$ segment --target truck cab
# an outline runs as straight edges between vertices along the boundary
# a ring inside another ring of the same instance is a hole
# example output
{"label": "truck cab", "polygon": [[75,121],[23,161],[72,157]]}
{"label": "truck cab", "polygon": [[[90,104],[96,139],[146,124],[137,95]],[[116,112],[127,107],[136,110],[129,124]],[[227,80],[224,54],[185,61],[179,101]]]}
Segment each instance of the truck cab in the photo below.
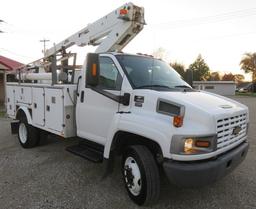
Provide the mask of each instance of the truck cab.
{"label": "truck cab", "polygon": [[[211,93],[199,91],[194,89],[182,79],[180,75],[165,62],[150,56],[119,53],[108,53],[104,54],[92,54],[97,57],[94,64],[85,65],[86,71],[82,72],[82,79],[79,85],[79,97],[76,112],[78,137],[90,139],[104,146],[104,158],[108,160],[116,149],[122,156],[127,147],[137,145],[144,146],[149,149],[157,163],[163,167],[170,181],[180,186],[190,187],[201,186],[212,183],[224,176],[232,170],[245,158],[248,148],[247,135],[249,119],[248,108],[233,100]],[[131,162],[128,170],[132,168],[130,176],[134,176],[137,171]],[[134,192],[132,188],[136,187],[136,182],[130,182],[131,186],[130,193]],[[99,72],[94,72],[91,68],[95,63]],[[128,176],[126,182],[129,186]]]}

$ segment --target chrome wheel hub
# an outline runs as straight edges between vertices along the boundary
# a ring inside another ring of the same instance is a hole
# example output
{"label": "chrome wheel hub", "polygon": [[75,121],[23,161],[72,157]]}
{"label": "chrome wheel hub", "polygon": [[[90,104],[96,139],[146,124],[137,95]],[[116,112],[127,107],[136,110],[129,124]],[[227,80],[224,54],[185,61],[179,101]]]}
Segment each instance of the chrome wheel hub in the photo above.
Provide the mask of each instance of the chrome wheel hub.
{"label": "chrome wheel hub", "polygon": [[23,123],[22,122],[19,126],[19,134],[20,140],[24,145],[26,143],[27,139],[27,129],[25,124]]}
{"label": "chrome wheel hub", "polygon": [[137,163],[134,158],[130,157],[128,157],[125,162],[124,167],[124,175],[125,181],[129,190],[133,195],[138,196],[140,193],[142,185],[141,179],[141,175],[138,164]]}

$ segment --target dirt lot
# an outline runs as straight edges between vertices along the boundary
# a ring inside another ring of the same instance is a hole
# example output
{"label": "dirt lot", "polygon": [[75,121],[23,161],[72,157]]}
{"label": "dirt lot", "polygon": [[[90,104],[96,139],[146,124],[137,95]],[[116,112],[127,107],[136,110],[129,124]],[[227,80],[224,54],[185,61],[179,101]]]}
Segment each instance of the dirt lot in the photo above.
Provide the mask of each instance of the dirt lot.
{"label": "dirt lot", "polygon": [[[104,170],[102,164],[95,164],[73,155],[65,151],[65,147],[74,143],[74,140],[65,140],[61,141],[51,137],[39,147],[27,150],[21,148],[16,137],[10,134],[9,119],[0,119],[0,209],[19,209],[59,208],[64,209],[93,208],[97,209],[102,208],[123,208],[127,209],[132,208],[139,208],[129,200],[123,185],[120,172],[120,166],[118,166],[114,173],[105,180],[101,180]],[[161,197],[159,203],[152,208],[199,209],[215,208],[218,209],[251,209],[256,208],[256,102],[256,98],[250,97],[233,97],[237,100],[249,106],[251,123],[249,133],[250,149],[247,157],[244,163],[231,174],[215,184],[204,188],[196,189],[182,189],[170,185],[166,179],[162,179]]]}

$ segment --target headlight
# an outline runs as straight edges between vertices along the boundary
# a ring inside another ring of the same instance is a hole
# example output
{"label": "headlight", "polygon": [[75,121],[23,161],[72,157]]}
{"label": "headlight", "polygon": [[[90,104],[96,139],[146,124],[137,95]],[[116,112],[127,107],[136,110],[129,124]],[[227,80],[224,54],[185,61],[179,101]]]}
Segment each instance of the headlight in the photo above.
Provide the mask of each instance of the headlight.
{"label": "headlight", "polygon": [[217,146],[216,139],[216,135],[211,135],[213,136],[195,136],[191,137],[183,136],[173,136],[173,138],[171,144],[171,153],[174,154],[182,154],[186,155],[193,154],[202,154],[211,152],[215,151]]}

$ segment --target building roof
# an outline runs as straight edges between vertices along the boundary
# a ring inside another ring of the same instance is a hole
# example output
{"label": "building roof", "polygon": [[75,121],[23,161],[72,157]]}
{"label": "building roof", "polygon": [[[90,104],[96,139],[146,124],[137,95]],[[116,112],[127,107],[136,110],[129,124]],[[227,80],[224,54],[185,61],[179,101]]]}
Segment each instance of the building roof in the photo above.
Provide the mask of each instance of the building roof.
{"label": "building roof", "polygon": [[193,81],[193,84],[235,84],[235,82],[233,81]]}
{"label": "building roof", "polygon": [[8,71],[11,71],[21,66],[21,65],[25,65],[21,63],[16,61],[0,55],[0,65],[2,65],[6,67],[5,69]]}
{"label": "building roof", "polygon": [[237,88],[242,88],[247,87],[253,83],[251,82],[241,82],[243,83],[239,83],[237,86]]}

